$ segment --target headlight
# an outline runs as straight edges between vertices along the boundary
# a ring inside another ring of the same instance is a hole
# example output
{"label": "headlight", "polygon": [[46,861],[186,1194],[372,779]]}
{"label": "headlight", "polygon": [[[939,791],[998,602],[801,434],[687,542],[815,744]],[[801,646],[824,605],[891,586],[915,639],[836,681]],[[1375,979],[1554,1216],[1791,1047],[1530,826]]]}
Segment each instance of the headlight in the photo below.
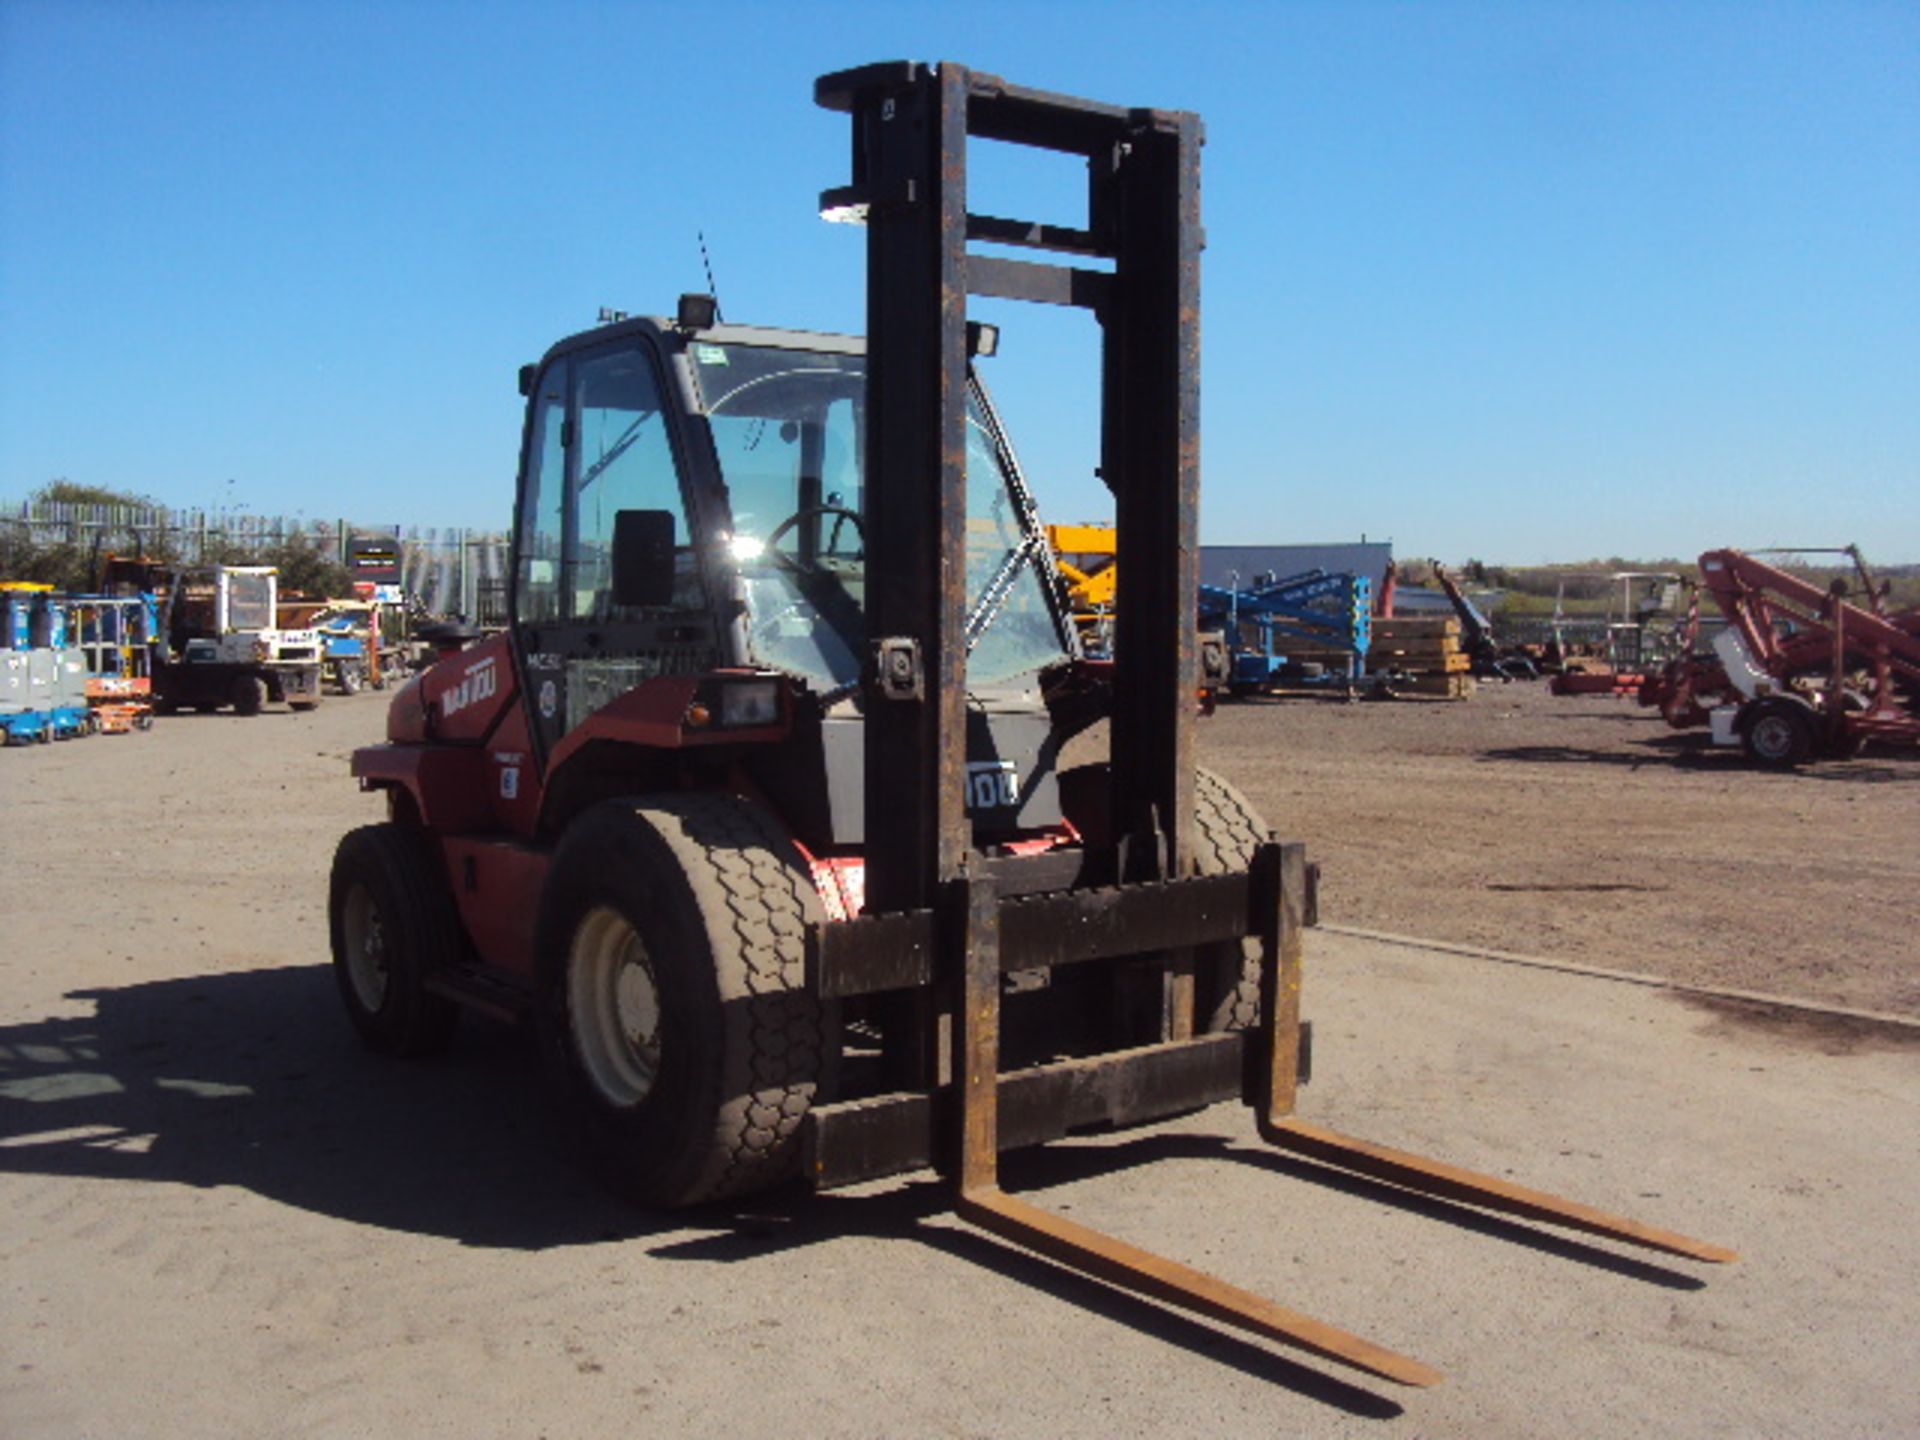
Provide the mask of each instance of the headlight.
{"label": "headlight", "polygon": [[740,727],[776,724],[779,718],[779,681],[768,680],[739,683],[725,683],[720,688],[720,724],[724,727]]}

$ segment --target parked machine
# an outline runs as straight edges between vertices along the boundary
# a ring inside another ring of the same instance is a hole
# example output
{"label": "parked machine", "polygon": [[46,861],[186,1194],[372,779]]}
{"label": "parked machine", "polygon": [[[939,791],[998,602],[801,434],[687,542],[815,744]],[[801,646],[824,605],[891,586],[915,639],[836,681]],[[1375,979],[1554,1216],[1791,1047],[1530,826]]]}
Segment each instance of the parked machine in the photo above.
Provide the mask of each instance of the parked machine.
{"label": "parked machine", "polygon": [[1228,692],[1238,696],[1258,694],[1281,682],[1295,686],[1332,685],[1350,689],[1362,678],[1371,637],[1372,583],[1365,575],[1317,570],[1290,577],[1261,576],[1247,589],[1200,585],[1198,614],[1203,628],[1225,631],[1231,668]]}
{"label": "parked machine", "polygon": [[1641,689],[1641,703],[1657,708],[1675,728],[1709,725],[1715,744],[1740,745],[1750,760],[1772,768],[1791,768],[1818,758],[1851,758],[1865,742],[1920,744],[1920,607],[1894,612],[1886,606],[1886,593],[1854,546],[1831,552],[1851,557],[1856,580],[1837,579],[1826,589],[1738,550],[1715,550],[1700,556],[1700,584],[1727,621],[1704,654],[1698,643],[1698,608],[1684,631],[1684,651]]}
{"label": "parked machine", "polygon": [[1096,524],[1064,525],[1049,524],[1045,528],[1083,653],[1090,657],[1108,657],[1112,650],[1113,615],[1117,597],[1117,533],[1112,525]]}
{"label": "parked machine", "polygon": [[390,678],[408,669],[400,641],[392,635],[387,608],[365,599],[279,601],[278,613],[283,626],[313,631],[321,641],[322,681],[341,695],[358,694],[363,688],[384,689]]}
{"label": "parked machine", "polygon": [[[1543,666],[1553,672],[1550,688],[1555,695],[1607,694],[1636,697],[1648,678],[1684,650],[1690,625],[1697,627],[1697,605],[1693,605],[1693,587],[1680,573],[1664,571],[1615,571],[1592,574],[1561,574]],[[1600,614],[1570,613],[1566,606],[1568,582],[1606,587],[1606,610]]]}
{"label": "parked machine", "polygon": [[121,734],[152,727],[152,669],[158,626],[157,605],[151,594],[70,596],[67,604],[76,646],[84,659],[85,692],[96,727],[103,733]]}
{"label": "parked machine", "polygon": [[320,703],[321,641],[312,630],[282,630],[277,622],[278,572],[271,566],[215,565],[186,568],[172,577],[162,616],[163,654],[155,659],[154,680],[155,707],[164,714],[188,707],[208,712],[229,705],[239,714],[256,714],[270,701],[287,703],[294,711],[310,709]]}
{"label": "parked machine", "polygon": [[1471,601],[1448,570],[1436,560],[1430,562],[1435,580],[1442,589],[1460,621],[1462,646],[1469,658],[1475,675],[1505,680],[1538,679],[1541,671],[1533,658],[1523,652],[1502,647],[1497,643],[1491,621]]}
{"label": "parked machine", "polygon": [[[1432,1383],[1431,1368],[1003,1193],[997,1155],[1087,1126],[1147,1121],[1238,1096],[1273,1144],[1403,1186],[1708,1261],[1731,1252],[1319,1127],[1296,1116],[1302,928],[1313,920],[1313,877],[1300,844],[1274,842],[1242,796],[1193,764],[1197,635],[1199,122],[1192,114],[1108,106],[1020,88],[961,67],[897,63],[823,77],[816,97],[854,121],[853,184],[823,195],[823,211],[865,219],[869,307],[866,339],[717,324],[711,299],[685,296],[674,319],[629,319],[563,340],[521,375],[527,407],[516,511],[510,630],[442,660],[393,697],[386,743],[355,752],[352,772],[388,798],[390,819],[343,838],[330,876],[330,942],[346,1012],[376,1051],[418,1055],[444,1044],[461,1005],[529,1019],[586,1155],[637,1199],[668,1206],[744,1194],[798,1175],[822,1189],[935,1166],[966,1220],[1104,1280],[1404,1384]],[[1128,567],[1111,662],[1081,656],[1010,441],[970,361],[992,347],[965,311],[969,294],[1091,305],[1103,329],[1102,462]],[[970,215],[964,179],[968,136],[1064,151],[1088,160],[1090,229]],[[969,238],[1107,258],[1112,270],[1073,269],[973,255]],[[1101,717],[1110,720],[1110,759],[1060,772],[1062,743]]]}
{"label": "parked machine", "polygon": [[92,734],[98,728],[87,701],[85,658],[73,642],[66,600],[45,584],[25,582],[0,582],[0,740],[10,745],[63,740]]}

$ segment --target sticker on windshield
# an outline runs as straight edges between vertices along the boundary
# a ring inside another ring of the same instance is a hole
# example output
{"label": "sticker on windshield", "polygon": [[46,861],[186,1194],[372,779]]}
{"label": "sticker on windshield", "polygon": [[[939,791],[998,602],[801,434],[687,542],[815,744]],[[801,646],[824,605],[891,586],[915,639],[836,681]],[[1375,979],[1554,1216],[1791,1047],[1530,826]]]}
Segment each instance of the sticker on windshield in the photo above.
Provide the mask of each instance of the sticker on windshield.
{"label": "sticker on windshield", "polygon": [[725,366],[729,364],[727,352],[722,346],[708,344],[698,344],[693,347],[696,360],[703,365]]}
{"label": "sticker on windshield", "polygon": [[968,762],[966,781],[966,804],[969,811],[1008,808],[1017,805],[1019,791],[1016,767],[1012,761]]}

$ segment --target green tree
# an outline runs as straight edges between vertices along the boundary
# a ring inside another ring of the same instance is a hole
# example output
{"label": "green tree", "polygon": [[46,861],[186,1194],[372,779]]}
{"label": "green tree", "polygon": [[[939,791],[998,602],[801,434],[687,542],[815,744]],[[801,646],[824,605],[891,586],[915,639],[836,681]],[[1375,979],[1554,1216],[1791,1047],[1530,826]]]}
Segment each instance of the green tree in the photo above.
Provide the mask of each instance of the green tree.
{"label": "green tree", "polygon": [[257,555],[252,562],[273,565],[279,570],[279,582],[282,592],[295,591],[311,596],[331,598],[350,597],[353,593],[353,580],[345,567],[325,552],[312,536],[296,532]]}
{"label": "green tree", "polygon": [[152,497],[72,481],[62,477],[50,481],[32,494],[30,500],[35,503],[116,506],[135,508],[162,508],[160,502]]}

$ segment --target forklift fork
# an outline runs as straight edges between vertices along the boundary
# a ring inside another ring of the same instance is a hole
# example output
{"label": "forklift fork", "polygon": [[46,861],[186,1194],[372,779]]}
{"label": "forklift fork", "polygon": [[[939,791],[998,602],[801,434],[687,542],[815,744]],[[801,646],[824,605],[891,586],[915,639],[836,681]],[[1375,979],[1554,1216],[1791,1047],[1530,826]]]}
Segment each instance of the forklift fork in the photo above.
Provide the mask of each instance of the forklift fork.
{"label": "forklift fork", "polygon": [[[1041,1209],[1000,1189],[998,1182],[999,1013],[1002,969],[998,903],[991,878],[959,880],[954,911],[964,914],[964,982],[955,1059],[957,1144],[956,1213],[983,1229],[1092,1277],[1398,1383],[1423,1388],[1441,1380],[1439,1370],[1195,1269]],[[1249,897],[1261,944],[1261,1012],[1245,1100],[1254,1110],[1260,1136],[1276,1147],[1410,1190],[1708,1262],[1732,1262],[1736,1252],[1477,1172],[1347,1136],[1296,1117],[1302,940],[1307,888],[1303,846],[1269,841],[1256,851]]]}

